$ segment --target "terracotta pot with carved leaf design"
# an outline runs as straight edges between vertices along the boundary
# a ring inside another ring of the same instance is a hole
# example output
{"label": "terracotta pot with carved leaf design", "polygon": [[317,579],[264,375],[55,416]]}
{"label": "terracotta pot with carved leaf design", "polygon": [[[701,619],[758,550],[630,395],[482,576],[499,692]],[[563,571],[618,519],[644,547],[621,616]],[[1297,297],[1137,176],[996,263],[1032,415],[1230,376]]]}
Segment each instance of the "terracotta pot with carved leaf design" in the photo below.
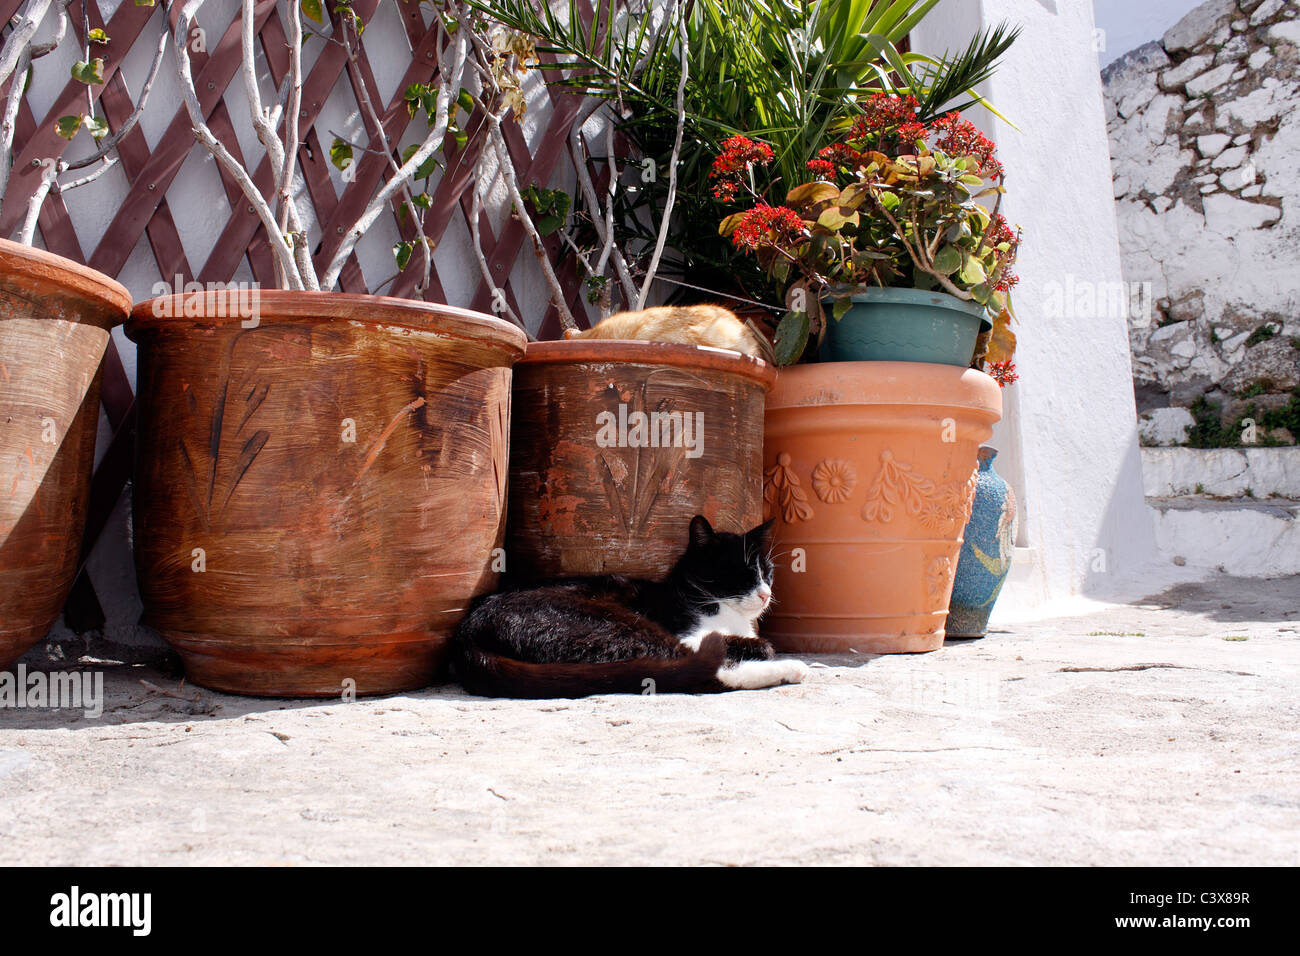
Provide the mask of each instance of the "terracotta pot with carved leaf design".
{"label": "terracotta pot with carved leaf design", "polygon": [[[761,480],[764,398],[776,375],[772,365],[726,350],[653,342],[576,340],[529,343],[527,356],[515,366],[507,556],[509,574],[522,580],[613,573],[656,580],[665,576],[685,548],[690,517],[703,513],[719,531],[745,531],[762,521]],[[638,432],[637,421],[660,423],[648,432]]]}
{"label": "terracotta pot with carved leaf design", "polygon": [[251,297],[230,292],[167,297],[138,304],[126,329],[139,346],[139,422],[134,490],[134,547],[145,618],[180,653],[190,680],[216,689],[261,696],[331,696],[386,693],[426,686],[443,675],[447,639],[472,598],[497,587],[491,552],[501,544],[504,526],[512,363],[524,352],[525,336],[501,320],[461,309],[375,296],[265,291]]}
{"label": "terracotta pot with carved leaf design", "polygon": [[98,421],[102,362],[113,327],[125,320],[131,299],[126,289],[108,277],[73,261],[6,240],[0,240],[0,671],[5,669],[46,634],[58,618],[76,575],[89,499]]}
{"label": "terracotta pot with carved leaf design", "polygon": [[998,384],[983,372],[946,365],[905,362],[835,362],[783,368],[767,403],[764,461],[764,498],[768,516],[775,517],[775,606],[762,621],[761,633],[781,651],[811,653],[893,653],[928,651],[941,647],[954,574],[976,485],[977,451],[1002,413]]}

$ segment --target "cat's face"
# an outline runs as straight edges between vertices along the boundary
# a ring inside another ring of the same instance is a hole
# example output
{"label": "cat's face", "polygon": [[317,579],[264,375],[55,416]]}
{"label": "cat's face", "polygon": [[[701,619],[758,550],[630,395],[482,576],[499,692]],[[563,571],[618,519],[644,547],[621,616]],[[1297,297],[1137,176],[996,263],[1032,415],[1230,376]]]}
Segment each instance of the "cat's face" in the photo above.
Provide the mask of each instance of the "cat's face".
{"label": "cat's face", "polygon": [[728,607],[750,620],[755,620],[769,607],[772,597],[773,563],[770,556],[771,520],[743,534],[715,532],[704,516],[696,516],[690,524],[690,542],[686,553],[678,564],[678,572],[688,588],[691,596],[703,603],[717,603]]}

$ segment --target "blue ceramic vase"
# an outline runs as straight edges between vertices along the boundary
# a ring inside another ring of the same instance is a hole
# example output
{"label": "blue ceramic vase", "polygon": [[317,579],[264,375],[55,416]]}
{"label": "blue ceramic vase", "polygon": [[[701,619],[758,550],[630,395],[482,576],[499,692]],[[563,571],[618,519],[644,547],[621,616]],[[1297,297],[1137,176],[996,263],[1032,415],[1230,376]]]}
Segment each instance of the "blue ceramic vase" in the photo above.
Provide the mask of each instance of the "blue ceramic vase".
{"label": "blue ceramic vase", "polygon": [[977,486],[971,517],[964,531],[963,543],[956,571],[945,631],[947,637],[983,637],[987,631],[989,616],[1010,570],[1017,525],[1016,501],[1012,488],[992,469],[997,450],[983,445],[979,450]]}

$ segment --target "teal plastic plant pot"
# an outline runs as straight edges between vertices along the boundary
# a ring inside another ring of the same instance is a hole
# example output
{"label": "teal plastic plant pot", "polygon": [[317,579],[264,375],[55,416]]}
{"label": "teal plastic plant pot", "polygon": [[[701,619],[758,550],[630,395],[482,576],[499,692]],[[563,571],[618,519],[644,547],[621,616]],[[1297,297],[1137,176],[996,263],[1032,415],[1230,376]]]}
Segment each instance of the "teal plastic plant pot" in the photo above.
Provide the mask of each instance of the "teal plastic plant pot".
{"label": "teal plastic plant pot", "polygon": [[838,321],[831,317],[833,301],[822,303],[828,317],[827,333],[820,350],[821,361],[900,361],[969,366],[979,332],[991,329],[984,307],[974,302],[966,302],[946,293],[904,288],[871,288],[852,297],[852,306]]}

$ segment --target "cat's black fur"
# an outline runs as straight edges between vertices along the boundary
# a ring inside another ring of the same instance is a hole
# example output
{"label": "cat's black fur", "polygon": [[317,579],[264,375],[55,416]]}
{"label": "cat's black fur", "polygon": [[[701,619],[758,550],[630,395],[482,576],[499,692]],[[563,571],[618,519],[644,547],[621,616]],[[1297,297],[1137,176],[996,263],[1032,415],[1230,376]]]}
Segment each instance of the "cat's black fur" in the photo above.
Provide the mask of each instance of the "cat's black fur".
{"label": "cat's black fur", "polygon": [[689,547],[662,583],[610,576],[565,579],[531,587],[501,591],[477,599],[453,635],[452,650],[456,675],[466,690],[479,695],[531,698],[576,697],[606,693],[680,692],[697,693],[727,690],[716,674],[727,661],[772,659],[772,646],[759,638],[712,633],[702,640],[696,652],[680,641],[705,617],[718,611],[717,600],[740,597],[771,581],[773,568],[769,552],[770,520],[743,535],[717,532],[699,515],[691,521]]}

